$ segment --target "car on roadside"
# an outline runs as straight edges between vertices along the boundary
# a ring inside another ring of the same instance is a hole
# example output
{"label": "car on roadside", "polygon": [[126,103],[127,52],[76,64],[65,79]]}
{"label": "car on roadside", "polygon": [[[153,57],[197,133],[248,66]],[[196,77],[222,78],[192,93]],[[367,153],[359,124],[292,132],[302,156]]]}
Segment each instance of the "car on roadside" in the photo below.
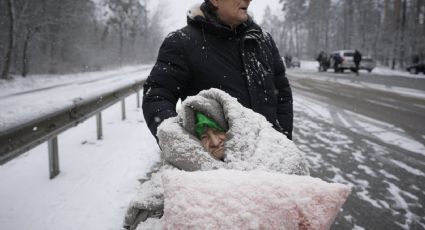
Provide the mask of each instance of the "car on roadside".
{"label": "car on roadside", "polygon": [[421,72],[425,74],[425,61],[423,61],[418,63],[410,65],[405,69],[412,74],[417,74]]}
{"label": "car on roadside", "polygon": [[355,50],[338,50],[330,53],[330,68],[334,68],[335,62],[336,57],[340,57],[342,61],[340,65],[339,63],[338,70],[335,70],[335,72],[344,72],[344,70],[348,69],[350,70],[354,68],[355,67],[354,60],[353,61],[354,57]]}
{"label": "car on roadside", "polygon": [[290,67],[289,65],[290,69],[291,67],[295,67],[299,68],[301,67],[301,63],[299,59],[297,57],[293,57],[290,63]]}
{"label": "car on roadside", "polygon": [[[340,65],[339,63],[338,70],[335,71],[337,72],[344,72],[344,70],[348,70],[355,71],[356,66],[355,65],[354,60],[354,56],[355,50],[337,50],[339,51],[335,51],[331,52],[330,57],[330,68],[334,68],[335,61],[335,57],[339,56],[342,61]],[[373,57],[367,56],[363,56],[359,67],[360,70],[366,70],[370,73],[376,66],[376,61],[371,58]]]}
{"label": "car on roadside", "polygon": [[376,66],[376,61],[371,58],[373,57],[368,56],[364,56],[361,61],[360,64],[360,65],[359,69],[363,70],[367,70],[368,72],[372,72],[372,71]]}
{"label": "car on roadside", "polygon": [[296,67],[300,68],[301,67],[301,63],[299,59],[299,58],[291,56],[292,55],[286,55],[281,59],[284,61],[286,68],[292,68]]}

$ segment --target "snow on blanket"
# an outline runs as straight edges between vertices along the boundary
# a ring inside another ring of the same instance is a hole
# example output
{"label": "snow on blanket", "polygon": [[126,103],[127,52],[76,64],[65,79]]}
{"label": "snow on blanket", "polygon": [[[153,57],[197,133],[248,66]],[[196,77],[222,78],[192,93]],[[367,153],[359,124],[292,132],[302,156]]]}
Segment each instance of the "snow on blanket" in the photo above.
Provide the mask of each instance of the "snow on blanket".
{"label": "snow on blanket", "polygon": [[[208,90],[204,90],[195,96],[188,97],[182,104],[182,109],[176,117],[164,120],[158,128],[157,134],[162,153],[162,158],[168,163],[180,169],[187,171],[209,170],[219,168],[224,168],[244,171],[259,170],[289,174],[308,175],[309,171],[303,152],[298,149],[293,142],[281,133],[275,130],[270,122],[262,115],[244,107],[233,97],[221,90],[212,88]],[[226,156],[223,163],[211,157],[201,144],[195,133],[195,111],[202,112],[226,129],[225,152]]]}
{"label": "snow on blanket", "polygon": [[[159,127],[157,135],[162,152],[161,156],[163,164],[158,173],[153,173],[151,179],[143,184],[137,195],[131,201],[124,220],[124,226],[131,226],[135,224],[137,213],[155,210],[162,210],[164,202],[163,189],[161,175],[165,168],[172,168],[176,171],[180,170],[187,171],[208,171],[220,168],[245,171],[258,170],[285,174],[310,175],[303,153],[296,147],[294,143],[281,133],[275,130],[265,117],[239,104],[237,99],[218,89],[202,90],[198,95],[189,97],[182,103],[182,108],[177,117],[173,117],[163,121]],[[225,152],[226,156],[223,162],[215,160],[203,147],[195,133],[195,111],[201,111],[227,129],[225,145]],[[156,221],[141,222],[137,229],[152,229],[151,223],[156,225]]]}
{"label": "snow on blanket", "polygon": [[167,229],[292,229],[329,229],[340,208],[347,198],[351,190],[350,186],[334,183],[327,183],[320,179],[307,176],[288,175],[261,171],[253,171],[245,172],[241,171],[220,169],[212,171],[187,172],[173,170],[164,172],[162,177],[164,189],[165,203],[162,228]]}

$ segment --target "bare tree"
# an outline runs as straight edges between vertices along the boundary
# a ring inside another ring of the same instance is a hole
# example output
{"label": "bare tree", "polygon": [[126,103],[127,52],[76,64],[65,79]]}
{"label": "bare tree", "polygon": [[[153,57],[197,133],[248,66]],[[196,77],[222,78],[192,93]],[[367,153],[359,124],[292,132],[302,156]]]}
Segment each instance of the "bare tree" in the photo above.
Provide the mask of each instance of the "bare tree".
{"label": "bare tree", "polygon": [[[31,73],[63,73],[99,70],[107,66],[114,66],[129,63],[133,64],[154,59],[163,36],[162,20],[161,15],[165,10],[160,7],[151,13],[147,9],[146,0],[102,0],[98,1],[88,0],[0,0],[1,19],[0,24],[0,65],[1,77],[5,76],[9,79],[10,73],[20,72],[24,77]],[[107,15],[102,14],[105,7],[107,6]]]}
{"label": "bare tree", "polygon": [[9,18],[9,29],[8,31],[9,35],[8,40],[9,38],[8,44],[5,55],[3,69],[1,76],[2,79],[10,79],[10,68],[12,61],[12,52],[14,47],[15,37],[15,23],[14,19],[15,19],[13,4],[13,0],[5,0],[6,2],[6,7]]}
{"label": "bare tree", "polygon": [[295,1],[287,0],[280,0],[280,2],[284,4],[282,9],[285,13],[285,20],[289,27],[292,32],[292,40],[295,45],[295,51],[296,55],[300,57],[303,52],[303,44],[305,44],[304,38],[303,33],[304,35],[305,23],[305,19],[307,12],[307,4],[306,0],[299,0]]}
{"label": "bare tree", "polygon": [[147,24],[147,11],[145,7],[141,5],[140,1],[136,0],[129,0],[125,1],[121,0],[108,0],[104,3],[109,7],[110,16],[107,22],[108,27],[105,29],[109,29],[111,27],[117,30],[119,34],[119,61],[121,66],[123,59],[123,55],[125,39],[131,37],[134,39],[137,35],[139,33],[143,34],[145,28]]}
{"label": "bare tree", "polygon": [[367,55],[371,55],[382,63],[393,68],[398,67],[402,68],[407,63],[411,62],[413,56],[416,60],[425,58],[425,16],[425,0],[304,0],[298,1],[280,0],[283,10],[280,14],[284,19],[272,28],[285,28],[287,40],[291,42],[285,43],[285,50],[291,50],[290,44],[295,41],[297,51],[310,58],[316,55],[319,50],[359,49]]}
{"label": "bare tree", "polygon": [[[42,27],[48,25],[50,21],[42,20],[46,17],[38,17],[42,14],[41,6],[40,2],[36,0],[17,0],[19,5],[15,7],[17,9],[16,14],[17,35],[16,43],[17,47],[15,49],[21,48],[21,75],[25,78],[29,70],[29,66],[30,58],[28,54],[28,50],[31,42],[35,35],[40,31]],[[17,54],[14,58],[18,59]],[[23,37],[20,40],[19,37]],[[18,44],[21,42],[23,44]]]}
{"label": "bare tree", "polygon": [[[154,60],[156,59],[157,51],[161,43],[160,43],[164,35],[164,30],[162,22],[163,15],[167,15],[169,10],[164,2],[160,2],[157,6],[153,11],[148,13],[150,13],[145,29],[142,34],[142,41],[141,48],[138,52],[143,56],[139,59],[145,61]],[[146,1],[145,4],[146,7]]]}

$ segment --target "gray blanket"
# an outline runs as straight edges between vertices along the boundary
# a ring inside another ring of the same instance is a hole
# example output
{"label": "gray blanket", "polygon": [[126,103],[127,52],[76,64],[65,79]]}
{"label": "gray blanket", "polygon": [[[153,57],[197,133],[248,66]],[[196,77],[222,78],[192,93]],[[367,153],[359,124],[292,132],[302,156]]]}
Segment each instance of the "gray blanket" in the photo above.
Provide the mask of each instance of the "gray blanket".
{"label": "gray blanket", "polygon": [[[167,119],[159,126],[157,135],[162,152],[162,166],[157,173],[152,174],[152,179],[144,183],[136,196],[130,203],[124,223],[125,226],[136,226],[138,221],[143,220],[163,209],[163,190],[160,176],[163,169],[170,169],[190,171],[209,170],[220,168],[243,170],[260,170],[287,174],[310,175],[303,153],[286,136],[276,131],[268,121],[261,115],[240,105],[235,98],[218,89],[203,90],[198,95],[187,98],[182,104],[182,108],[177,117]],[[216,121],[227,130],[225,145],[225,157],[224,162],[215,160],[202,146],[195,133],[195,111],[200,111]]]}

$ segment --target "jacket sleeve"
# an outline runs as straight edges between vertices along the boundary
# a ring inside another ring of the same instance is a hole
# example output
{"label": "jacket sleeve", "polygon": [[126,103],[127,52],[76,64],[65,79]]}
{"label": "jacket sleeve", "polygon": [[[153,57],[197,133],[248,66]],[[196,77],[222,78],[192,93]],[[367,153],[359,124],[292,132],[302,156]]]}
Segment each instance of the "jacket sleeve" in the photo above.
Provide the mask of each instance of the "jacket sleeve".
{"label": "jacket sleeve", "polygon": [[144,85],[142,108],[145,120],[152,134],[156,137],[157,128],[163,120],[177,115],[176,110],[176,104],[181,95],[184,91],[190,80],[191,76],[184,52],[183,42],[179,32],[173,32],[166,37],[160,48],[157,60],[151,72]]}
{"label": "jacket sleeve", "polygon": [[287,77],[286,76],[286,68],[280,55],[275,43],[269,34],[272,48],[273,62],[274,70],[275,84],[277,91],[277,115],[279,123],[283,129],[283,133],[289,138],[287,139],[292,139],[293,121],[293,100],[291,88]]}

